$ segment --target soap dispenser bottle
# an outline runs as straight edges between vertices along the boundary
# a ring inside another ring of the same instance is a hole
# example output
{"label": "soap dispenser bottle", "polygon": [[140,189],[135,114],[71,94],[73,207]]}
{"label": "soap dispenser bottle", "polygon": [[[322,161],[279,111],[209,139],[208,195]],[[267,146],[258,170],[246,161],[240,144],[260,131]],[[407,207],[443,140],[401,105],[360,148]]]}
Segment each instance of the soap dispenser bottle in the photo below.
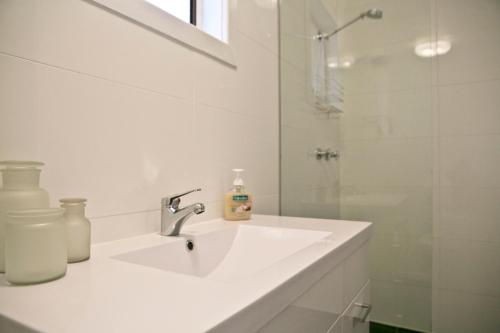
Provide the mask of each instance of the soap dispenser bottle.
{"label": "soap dispenser bottle", "polygon": [[234,221],[241,220],[248,220],[251,218],[252,210],[252,195],[245,191],[244,183],[241,177],[240,178],[240,173],[244,171],[244,169],[232,169],[236,173],[236,177],[233,182],[233,188],[230,192],[225,195],[225,200],[224,219]]}

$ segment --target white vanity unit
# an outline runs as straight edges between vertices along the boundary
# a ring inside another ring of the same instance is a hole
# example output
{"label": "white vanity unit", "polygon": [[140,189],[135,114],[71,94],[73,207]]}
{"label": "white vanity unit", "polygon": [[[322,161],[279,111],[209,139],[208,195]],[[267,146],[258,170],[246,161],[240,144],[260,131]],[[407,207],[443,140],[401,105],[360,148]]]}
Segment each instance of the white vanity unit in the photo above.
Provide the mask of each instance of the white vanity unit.
{"label": "white vanity unit", "polygon": [[94,245],[90,261],[70,265],[64,278],[50,283],[20,287],[9,286],[1,277],[0,282],[0,332],[94,332],[176,332],[189,333],[193,332],[326,333],[369,332],[367,318],[370,309],[368,267],[368,245],[371,223],[255,215],[251,221],[237,223],[215,220],[187,226],[179,237],[167,237],[156,234],[145,235]]}

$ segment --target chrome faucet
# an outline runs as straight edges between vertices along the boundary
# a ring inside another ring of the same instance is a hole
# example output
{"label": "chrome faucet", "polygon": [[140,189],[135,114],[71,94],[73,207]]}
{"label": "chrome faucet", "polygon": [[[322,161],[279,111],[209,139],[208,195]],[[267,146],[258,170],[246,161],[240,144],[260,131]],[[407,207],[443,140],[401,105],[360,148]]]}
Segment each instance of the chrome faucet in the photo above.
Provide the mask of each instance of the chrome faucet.
{"label": "chrome faucet", "polygon": [[195,189],[187,192],[166,197],[161,200],[161,229],[160,234],[164,236],[178,236],[182,226],[193,214],[202,214],[205,210],[205,206],[201,203],[197,203],[179,209],[179,205],[181,201],[181,197],[194,192],[201,191],[201,189]]}

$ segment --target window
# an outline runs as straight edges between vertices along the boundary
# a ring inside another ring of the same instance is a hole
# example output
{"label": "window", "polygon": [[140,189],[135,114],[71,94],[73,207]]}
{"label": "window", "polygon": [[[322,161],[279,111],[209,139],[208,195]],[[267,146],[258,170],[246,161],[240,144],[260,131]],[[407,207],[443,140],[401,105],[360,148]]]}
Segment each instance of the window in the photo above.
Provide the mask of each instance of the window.
{"label": "window", "polygon": [[198,10],[198,19],[200,28],[207,33],[212,36],[218,39],[227,43],[228,41],[228,15],[227,0],[198,0],[198,7],[200,7],[200,10]]}
{"label": "window", "polygon": [[137,22],[192,48],[216,58],[230,65],[235,66],[234,57],[229,44],[229,17],[228,0],[90,0],[113,11],[126,16]]}
{"label": "window", "polygon": [[190,24],[196,25],[196,0],[178,0],[174,1],[168,0],[145,0],[145,1],[174,16],[178,18],[187,23],[192,23]]}
{"label": "window", "polygon": [[227,0],[178,0],[174,1],[170,0],[144,0],[148,3],[178,18],[187,23],[190,23],[210,35],[222,41],[227,42]]}

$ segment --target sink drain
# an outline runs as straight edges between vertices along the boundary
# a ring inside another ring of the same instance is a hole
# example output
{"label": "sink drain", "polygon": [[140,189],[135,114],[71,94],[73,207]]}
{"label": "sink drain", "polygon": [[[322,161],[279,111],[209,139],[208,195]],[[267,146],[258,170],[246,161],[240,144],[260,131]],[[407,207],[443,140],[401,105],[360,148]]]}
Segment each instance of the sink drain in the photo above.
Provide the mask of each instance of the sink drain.
{"label": "sink drain", "polygon": [[188,251],[192,251],[193,250],[195,246],[193,241],[191,240],[187,240],[186,243],[186,247]]}

